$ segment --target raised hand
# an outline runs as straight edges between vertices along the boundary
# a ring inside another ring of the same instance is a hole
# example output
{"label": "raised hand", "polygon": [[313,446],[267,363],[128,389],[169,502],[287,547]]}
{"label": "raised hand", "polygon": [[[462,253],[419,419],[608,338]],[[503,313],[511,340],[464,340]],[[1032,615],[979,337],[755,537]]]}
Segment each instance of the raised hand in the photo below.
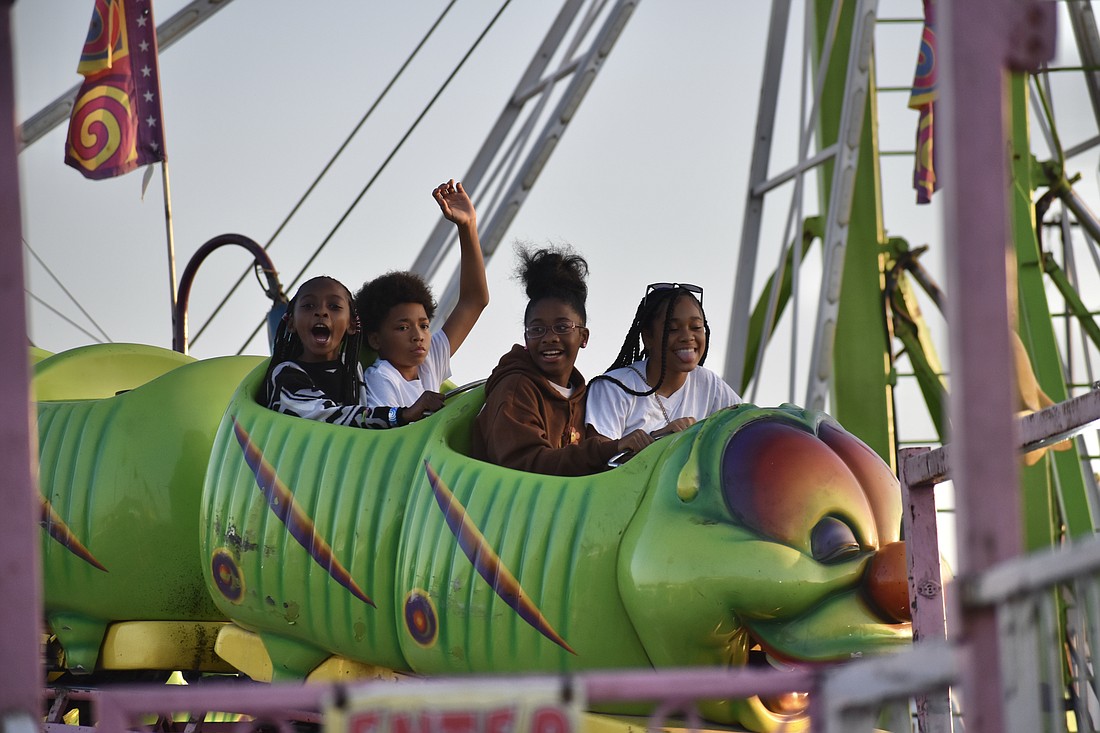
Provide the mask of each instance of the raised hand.
{"label": "raised hand", "polygon": [[457,183],[452,178],[449,182],[441,184],[434,189],[432,195],[439,206],[445,218],[459,226],[468,225],[473,225],[476,220],[476,213],[474,207],[461,182]]}

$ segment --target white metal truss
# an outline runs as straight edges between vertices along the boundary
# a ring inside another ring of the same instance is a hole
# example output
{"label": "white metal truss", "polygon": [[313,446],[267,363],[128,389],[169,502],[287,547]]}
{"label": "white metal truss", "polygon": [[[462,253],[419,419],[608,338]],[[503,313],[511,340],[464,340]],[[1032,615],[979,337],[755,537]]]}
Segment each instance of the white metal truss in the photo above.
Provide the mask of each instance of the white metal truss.
{"label": "white metal truss", "polygon": [[[518,212],[640,0],[589,0],[565,0],[558,15],[463,179],[465,188],[476,192],[478,216],[488,223],[479,234],[484,257],[488,263]],[[424,244],[411,269],[428,280],[437,272],[455,236],[454,227],[441,219]],[[457,266],[439,298],[438,313],[446,315],[457,302],[459,275]],[[556,85],[567,80],[567,84],[554,101]],[[558,59],[558,66],[548,74],[547,70],[554,59]],[[533,133],[541,123],[541,128],[532,141]],[[574,32],[566,44],[570,28]]]}
{"label": "white metal truss", "polygon": [[870,91],[870,75],[877,4],[877,0],[860,0],[857,4],[852,31],[844,94],[825,231],[823,274],[811,358],[805,407],[823,411],[832,376],[833,350],[842,283],[843,268],[864,118]]}
{"label": "white metal truss", "polygon": [[[790,179],[797,179],[796,198],[802,196],[801,176],[831,159],[834,163],[824,242],[824,265],[805,406],[824,410],[832,374],[832,357],[844,259],[865,109],[870,91],[870,75],[877,0],[857,0],[855,10],[837,143],[809,155],[807,142],[817,120],[824,71],[829,62],[841,0],[833,0],[829,29],[818,67],[809,120],[800,120],[801,129],[798,161],[795,167],[768,179],[768,173],[790,5],[790,0],[776,0],[772,6],[761,93],[739,253],[723,378],[734,386],[742,383],[757,259],[765,195]],[[800,199],[791,206],[802,207]]]}

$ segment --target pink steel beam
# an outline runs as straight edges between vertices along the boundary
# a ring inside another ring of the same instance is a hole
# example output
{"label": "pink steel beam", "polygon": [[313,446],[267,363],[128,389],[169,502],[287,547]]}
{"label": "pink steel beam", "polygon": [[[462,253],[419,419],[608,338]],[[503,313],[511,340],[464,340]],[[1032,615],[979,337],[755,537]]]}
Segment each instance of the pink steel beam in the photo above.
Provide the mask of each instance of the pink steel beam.
{"label": "pink steel beam", "polygon": [[[136,715],[159,711],[222,711],[246,713],[258,716],[291,717],[291,710],[316,710],[332,695],[344,696],[377,685],[393,691],[394,682],[368,682],[348,685],[297,684],[253,685],[209,683],[197,686],[138,686],[99,691],[95,696],[99,730],[122,731],[132,728],[130,721]],[[562,684],[563,699],[568,697],[572,688],[583,689],[587,700],[602,702],[637,701],[662,701],[666,709],[679,710],[681,705],[701,699],[741,698],[756,695],[775,695],[791,692],[810,692],[816,688],[818,670],[791,671],[738,669],[720,670],[711,668],[631,672],[602,672],[580,673],[573,677],[553,677]],[[452,684],[452,680],[405,680],[398,685],[425,687],[428,695],[435,682]],[[502,677],[499,684],[506,686],[514,678]]]}
{"label": "pink steel beam", "polygon": [[32,433],[33,420],[29,400],[29,365],[21,241],[20,203],[16,157],[15,105],[11,35],[11,0],[0,0],[0,314],[0,379],[5,387],[0,393],[0,462],[5,468],[0,487],[0,577],[0,649],[4,650],[0,671],[0,730],[15,722],[30,723],[40,720],[42,675],[40,659],[40,627],[41,605],[39,539],[37,531]]}
{"label": "pink steel beam", "polygon": [[[1011,262],[1007,199],[1008,193],[1005,86],[1007,66],[1035,66],[1053,50],[1053,3],[1046,9],[1033,0],[945,0],[940,15],[942,107],[939,127],[944,179],[945,234],[949,284],[954,295],[949,304],[951,371],[952,466],[956,492],[961,581],[1022,553],[1022,539],[1012,391],[1012,358],[1010,350],[1007,266]],[[968,732],[999,733],[1006,729],[995,616],[993,608],[965,609],[961,619],[961,638],[966,650],[963,678]]]}
{"label": "pink steel beam", "polygon": [[[935,501],[935,484],[929,481],[923,482],[913,480],[911,473],[915,463],[909,459],[929,453],[928,448],[904,448],[899,451],[899,470],[903,504],[902,533],[907,539],[907,563],[913,637],[914,643],[943,642],[946,638],[944,592],[941,571]],[[952,730],[949,690],[937,690],[916,696],[918,723],[920,733],[944,733]]]}
{"label": "pink steel beam", "polygon": [[[1018,418],[1018,452],[1023,453],[1042,448],[1077,435],[1100,420],[1100,390],[1095,390]],[[911,485],[945,482],[950,476],[952,448],[949,444],[933,450],[920,450],[906,454],[905,463],[901,470],[905,472]]]}

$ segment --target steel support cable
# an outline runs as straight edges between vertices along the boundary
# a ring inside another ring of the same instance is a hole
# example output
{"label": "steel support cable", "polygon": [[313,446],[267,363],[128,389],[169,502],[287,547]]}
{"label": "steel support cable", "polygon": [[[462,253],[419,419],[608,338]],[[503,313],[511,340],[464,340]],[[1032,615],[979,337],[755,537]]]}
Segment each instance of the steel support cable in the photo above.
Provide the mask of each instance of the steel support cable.
{"label": "steel support cable", "polygon": [[[1081,281],[1073,245],[1072,224],[1070,220],[1069,212],[1064,206],[1058,225],[1061,237],[1064,267],[1069,284],[1078,292],[1080,292]],[[1084,321],[1077,319],[1078,337],[1082,345],[1081,350],[1088,383],[1092,384],[1095,380],[1091,354],[1088,346],[1089,338]],[[1079,381],[1072,370],[1072,352],[1070,348],[1070,318],[1066,317],[1067,339],[1067,365],[1070,370],[1066,377],[1067,381],[1071,384]],[[1092,256],[1094,265],[1100,273],[1100,264],[1097,260],[1094,248],[1085,244]],[[1064,310],[1071,311],[1068,305]],[[1042,232],[1041,226],[1036,230]]]}
{"label": "steel support cable", "polygon": [[[1059,227],[1062,234],[1062,267],[1067,282],[1073,290],[1079,292],[1079,281],[1077,277],[1076,262],[1072,249],[1072,237],[1066,239],[1068,211],[1063,204],[1061,220]],[[1062,378],[1070,391],[1074,382],[1073,318],[1067,316],[1063,321],[1064,352],[1062,356]],[[1047,272],[1047,258],[1053,259],[1053,246],[1048,253],[1043,251],[1043,232],[1045,215],[1052,200],[1047,198],[1055,192],[1052,188],[1043,195],[1035,206],[1035,228],[1039,254],[1042,259],[1044,272]],[[1071,312],[1072,308],[1066,293],[1062,293],[1063,311]],[[1089,360],[1087,341],[1082,340],[1082,352],[1087,364]],[[1077,322],[1083,336],[1085,333],[1083,322]],[[1040,203],[1046,201],[1042,215],[1040,215]]]}
{"label": "steel support cable", "polygon": [[[1050,143],[1057,156],[1057,166],[1048,163],[1043,165],[1050,187],[1063,202],[1063,206],[1076,216],[1079,224],[1089,238],[1100,245],[1100,222],[1073,188],[1073,185],[1081,176],[1070,177],[1066,171],[1066,157],[1057,132],[1052,106],[1049,100],[1052,95],[1048,89],[1044,91],[1043,87],[1036,82],[1035,92],[1046,118],[1046,124],[1049,128]],[[1043,118],[1039,117],[1040,125],[1043,128]]]}
{"label": "steel support cable", "polygon": [[[1032,88],[1034,89],[1043,111],[1050,133],[1052,147],[1064,176],[1064,169],[1066,160],[1054,117],[1053,109],[1050,101],[1050,97],[1037,78]],[[1043,78],[1048,80],[1048,75],[1044,74]]]}
{"label": "steel support cable", "polygon": [[54,307],[33,293],[28,289],[25,288],[25,293],[31,298],[42,306],[49,310],[63,320],[98,343],[103,343],[100,339]]}
{"label": "steel support cable", "polygon": [[[1040,77],[1036,76],[1033,80],[1034,84],[1028,83],[1028,91],[1031,104],[1038,108],[1044,107],[1040,99],[1037,87],[1041,83],[1046,84],[1047,94],[1051,96],[1050,85],[1050,76],[1045,69],[1041,76],[1042,82],[1040,82]],[[1043,115],[1036,115],[1035,120],[1045,142],[1050,150],[1055,150],[1055,142],[1051,132],[1048,126],[1048,121]]]}
{"label": "steel support cable", "polygon": [[[1079,292],[1081,280],[1073,246],[1072,224],[1069,209],[1063,204],[1059,225],[1066,273],[1070,286]],[[1100,517],[1100,490],[1092,462],[1089,456],[1090,451],[1083,435],[1076,438],[1078,451],[1081,458],[1084,479],[1089,489],[1086,496],[1093,517]],[[1092,357],[1089,347],[1090,339],[1089,330],[1083,318],[1078,318],[1077,326],[1087,383],[1094,384],[1096,379]],[[1067,316],[1066,320],[1067,338],[1067,380],[1071,385],[1079,380],[1073,372],[1073,359],[1069,348],[1072,342],[1068,337],[1071,327]],[[1090,245],[1088,229],[1084,229],[1085,247],[1090,256],[1096,272],[1100,272],[1100,258],[1097,254],[1096,247]],[[1053,192],[1049,191],[1039,200],[1049,205],[1049,198]],[[1041,224],[1036,230],[1040,235],[1040,249],[1042,228]],[[1039,204],[1036,204],[1037,217],[1042,224],[1042,217],[1038,216]],[[1072,308],[1067,304],[1065,309],[1068,313]],[[1100,437],[1100,431],[1097,431],[1095,438]]]}
{"label": "steel support cable", "polygon": [[[330,241],[374,183],[403,146],[433,106],[493,27],[513,0],[504,0],[501,6],[420,113],[406,131],[341,217],[326,236],[286,288],[292,289]],[[240,355],[260,330],[266,324],[266,319],[260,322],[242,344],[236,353]]]}
{"label": "steel support cable", "polygon": [[[359,121],[264,245],[263,249],[268,250],[276,239],[294,216],[347,147],[424,46],[457,1],[451,0],[391,78]],[[248,275],[255,268],[250,268],[244,271],[196,332],[190,343],[194,344],[214,319],[226,305]]]}
{"label": "steel support cable", "polygon": [[[44,261],[33,249],[24,236],[22,242],[25,248],[60,288],[64,293],[88,320],[100,333],[107,342],[113,341],[110,337],[58,278]],[[98,342],[98,337],[94,336],[67,317],[63,315],[55,308],[49,305],[39,297],[35,296],[29,290],[25,291],[38,302]]]}

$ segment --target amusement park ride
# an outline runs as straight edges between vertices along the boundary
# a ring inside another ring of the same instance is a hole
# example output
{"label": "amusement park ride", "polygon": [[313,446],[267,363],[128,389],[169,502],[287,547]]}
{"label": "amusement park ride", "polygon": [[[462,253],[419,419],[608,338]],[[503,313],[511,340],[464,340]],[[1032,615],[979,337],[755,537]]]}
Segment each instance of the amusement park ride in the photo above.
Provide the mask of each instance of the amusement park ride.
{"label": "amusement park ride", "polygon": [[[0,669],[0,731],[34,730],[45,706],[47,728],[138,729],[144,714],[158,714],[157,729],[217,730],[230,726],[207,711],[247,715],[231,724],[246,730],[321,724],[334,730],[511,728],[590,729],[631,728],[632,716],[654,712],[659,724],[778,730],[1098,730],[1100,700],[1091,647],[1100,636],[1095,442],[1080,434],[1100,413],[1092,362],[1100,353],[1100,335],[1089,300],[1100,273],[1100,224],[1076,189],[1075,157],[1100,145],[1100,41],[1088,0],[1056,5],[1032,0],[941,0],[936,4],[941,60],[936,140],[944,197],[948,287],[941,291],[920,264],[921,247],[885,233],[881,174],[875,67],[878,28],[924,19],[879,17],[875,0],[808,2],[798,141],[778,141],[774,123],[792,3],[773,0],[724,374],[750,401],[777,324],[797,310],[801,262],[816,255],[822,263],[804,406],[728,408],[600,476],[538,477],[474,461],[465,455],[482,392],[467,390],[423,423],[390,431],[357,431],[273,414],[254,400],[265,362],[259,357],[191,358],[184,312],[177,319],[176,351],[113,343],[60,352],[3,357],[9,383],[27,383],[37,416],[37,474],[26,451],[6,449],[17,476],[0,490],[11,513],[0,521],[0,568],[35,546],[34,561],[0,575],[0,594],[29,599],[4,611],[2,638],[11,666]],[[463,180],[479,192],[483,250],[491,258],[639,2],[567,0]],[[1056,18],[1072,27],[1097,124],[1093,136],[1076,145],[1062,139],[1052,111],[1059,69],[1049,68]],[[960,560],[945,608],[933,486],[950,477],[957,493]],[[896,393],[909,378],[916,382],[941,447],[915,448],[898,438]],[[21,272],[14,150],[5,147],[0,164],[3,272]],[[950,308],[951,379],[940,366],[920,304]],[[766,247],[760,234],[765,204],[792,191],[785,235]],[[443,266],[448,232],[442,225],[427,240],[412,268],[430,279]],[[796,165],[776,174],[770,152],[780,144],[796,146]],[[177,670],[191,685],[118,688],[116,680],[161,681]],[[22,128],[28,145],[54,114],[46,110]],[[22,425],[4,427],[6,445],[34,441]],[[779,265],[761,285],[756,255],[767,252]],[[0,288],[4,305],[21,314],[21,288]],[[0,53],[10,55],[7,6],[0,13]],[[206,0],[184,10],[199,19],[225,4]],[[456,297],[454,279],[439,299],[444,312]],[[1047,152],[1034,153],[1032,127],[1040,129]],[[13,110],[9,78],[0,105]]]}

